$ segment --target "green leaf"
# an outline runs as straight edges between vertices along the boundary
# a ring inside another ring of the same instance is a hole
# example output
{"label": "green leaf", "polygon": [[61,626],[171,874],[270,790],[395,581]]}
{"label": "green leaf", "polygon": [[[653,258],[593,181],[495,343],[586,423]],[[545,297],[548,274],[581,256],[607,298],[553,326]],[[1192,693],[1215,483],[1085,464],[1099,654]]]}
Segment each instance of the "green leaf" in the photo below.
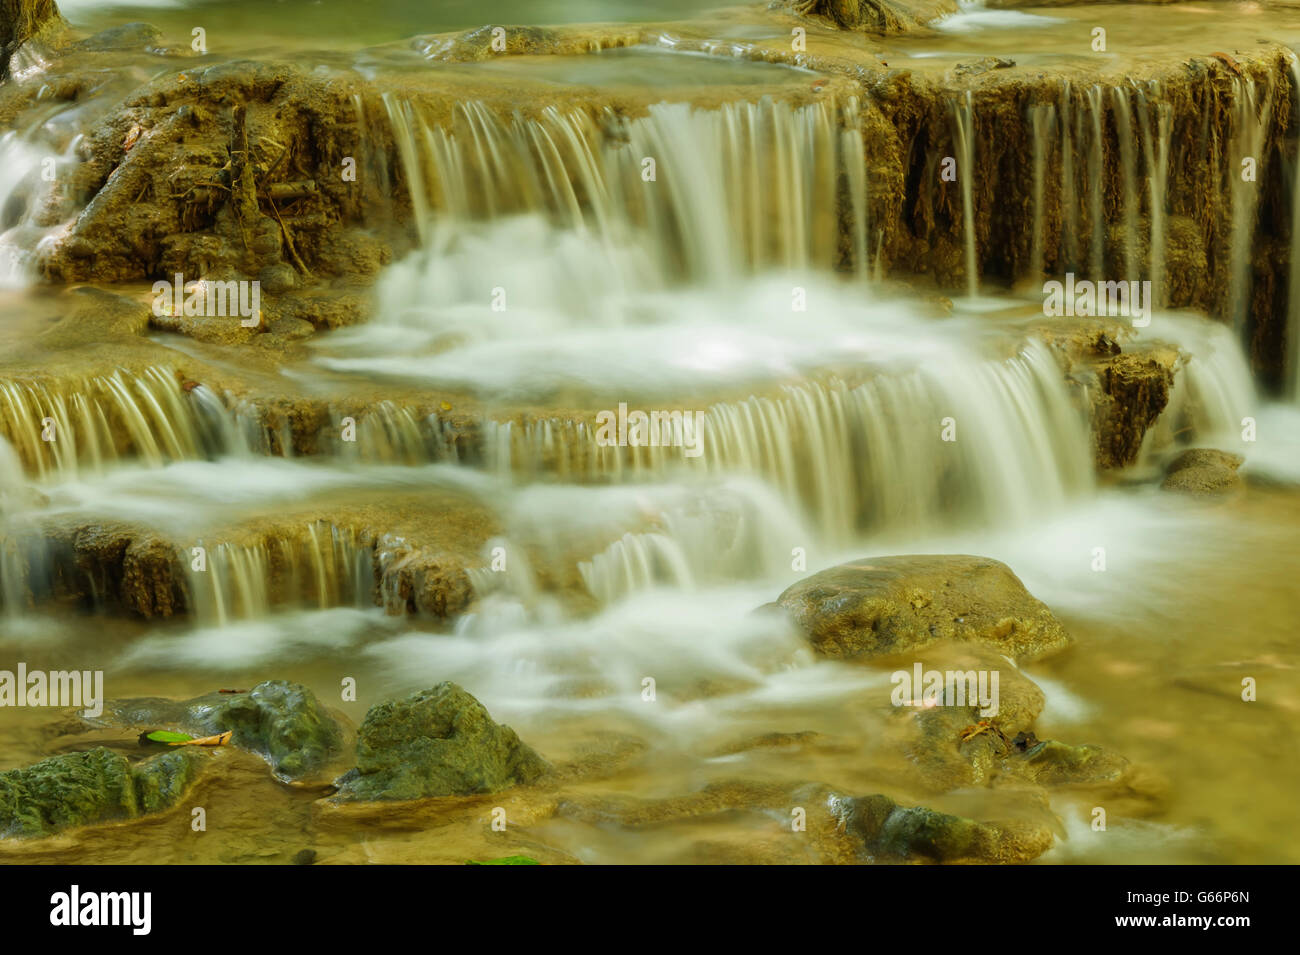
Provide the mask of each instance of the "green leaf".
{"label": "green leaf", "polygon": [[471,860],[466,862],[467,865],[540,865],[540,863],[529,857],[520,855],[516,855],[483,861],[477,861]]}
{"label": "green leaf", "polygon": [[195,738],[187,734],[161,730],[143,733],[140,738],[141,743],[152,742],[166,744],[187,742]]}

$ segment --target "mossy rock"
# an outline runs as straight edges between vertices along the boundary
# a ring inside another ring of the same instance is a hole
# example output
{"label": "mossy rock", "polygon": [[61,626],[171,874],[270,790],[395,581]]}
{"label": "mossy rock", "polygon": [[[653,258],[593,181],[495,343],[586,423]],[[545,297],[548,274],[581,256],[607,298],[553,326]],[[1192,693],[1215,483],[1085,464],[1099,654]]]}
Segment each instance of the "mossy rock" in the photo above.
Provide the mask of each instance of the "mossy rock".
{"label": "mossy rock", "polygon": [[89,751],[57,755],[24,768],[0,773],[0,837],[41,837],[72,827],[128,819],[165,810],[177,804],[196,780],[206,755],[189,748],[164,753],[134,765],[123,755],[100,746]]}
{"label": "mossy rock", "polygon": [[550,771],[550,766],[509,727],[494,722],[484,706],[457,684],[446,682],[401,700],[378,704],[370,709],[358,733],[357,766],[338,780],[341,799],[396,800],[496,792],[517,784],[533,782]]}
{"label": "mossy rock", "polygon": [[982,822],[921,807],[902,807],[886,796],[878,794],[836,801],[836,810],[847,832],[856,837],[868,855],[882,861],[918,861],[942,863],[1016,863],[1030,861],[1053,846],[1054,836],[1046,824],[1016,821]]}
{"label": "mossy rock", "polygon": [[1019,772],[1038,783],[1051,786],[1100,784],[1119,780],[1129,768],[1129,760],[1092,744],[1073,745],[1054,740],[1044,740],[1029,748],[1022,757],[1009,761],[1009,768]]}
{"label": "mossy rock", "polygon": [[197,736],[209,736],[233,730],[232,744],[264,756],[277,776],[287,781],[298,781],[323,769],[343,751],[344,730],[307,687],[285,681],[266,681],[241,694],[212,693],[182,702],[158,698],[141,698],[107,702],[102,722],[123,727],[179,730]]}
{"label": "mossy rock", "polygon": [[1232,492],[1241,488],[1243,482],[1237,470],[1245,460],[1242,456],[1217,449],[1188,449],[1177,457],[1168,465],[1162,489],[1211,495]]}
{"label": "mossy rock", "polygon": [[870,658],[909,652],[942,640],[982,643],[1015,660],[1034,659],[1068,646],[1071,640],[1048,608],[1029,593],[1013,572],[1002,562],[982,557],[958,555],[920,555],[871,558],[827,569],[788,588],[776,601],[808,636],[815,650],[826,656],[845,658]]}
{"label": "mossy rock", "polygon": [[54,0],[0,0],[0,81],[8,76],[11,60],[25,43],[56,45],[62,40],[67,28],[67,23],[62,17]]}

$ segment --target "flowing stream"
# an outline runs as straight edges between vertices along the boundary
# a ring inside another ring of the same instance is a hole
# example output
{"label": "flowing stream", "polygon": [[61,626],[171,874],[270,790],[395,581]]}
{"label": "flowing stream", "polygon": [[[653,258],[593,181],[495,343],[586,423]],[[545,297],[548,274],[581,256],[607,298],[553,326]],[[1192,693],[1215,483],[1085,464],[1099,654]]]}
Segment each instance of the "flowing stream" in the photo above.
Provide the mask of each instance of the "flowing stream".
{"label": "flowing stream", "polygon": [[[981,281],[977,230],[980,100],[968,93],[950,103],[965,286],[951,303],[880,280],[872,261],[871,183],[859,93],[794,105],[764,92],[765,72],[748,95],[707,108],[666,97],[637,115],[558,107],[513,116],[468,99],[439,119],[395,93],[369,121],[387,124],[410,200],[416,249],[383,268],[370,322],[319,335],[276,379],[313,394],[338,390],[313,453],[296,454],[289,424],[275,437],[253,398],[185,380],[191,345],[158,335],[149,365],[0,378],[0,660],[104,670],[110,696],[186,696],[275,677],[304,682],[358,725],[369,705],[451,679],[550,759],[580,758],[595,740],[632,741],[644,755],[572,788],[667,799],[736,776],[824,782],[851,792],[879,792],[902,768],[874,746],[881,717],[860,701],[888,691],[886,670],[817,657],[789,624],[754,610],[816,570],[873,555],[969,553],[1003,559],[1078,639],[1070,652],[1025,668],[1048,698],[1038,735],[1100,744],[1159,770],[1174,795],[1155,818],[1115,819],[1115,839],[1090,831],[1086,796],[1055,798],[1064,833],[1041,862],[1300,862],[1300,847],[1277,836],[1291,823],[1297,784],[1294,571],[1300,564],[1300,409],[1266,397],[1242,350],[1257,212],[1253,191],[1233,186],[1227,325],[1160,309],[1131,342],[1181,350],[1168,406],[1131,473],[1097,476],[1088,382],[1035,333],[1049,260],[1097,277],[1150,278],[1160,303],[1168,285],[1172,119],[1158,87],[1082,86],[1033,108],[1027,294]],[[209,839],[184,845],[155,823],[75,837],[81,861],[281,862],[308,845],[325,861],[460,861],[492,851],[483,836],[449,826],[317,825],[310,799],[244,766],[208,805],[209,817],[233,820]],[[724,861],[767,821],[741,814],[642,830],[557,818],[530,828],[529,837],[586,862]],[[30,263],[46,140],[15,130],[0,137],[0,285],[9,284],[5,323],[36,322]],[[184,573],[185,610],[145,620],[109,599],[121,585],[86,539],[97,527],[130,528],[131,549],[152,541],[207,562]],[[1152,475],[1178,446],[1208,446],[1245,455],[1246,491],[1218,507],[1160,492]],[[422,540],[466,563],[469,595],[462,615],[408,614],[405,566]],[[654,8],[449,4],[423,33],[477,26],[490,16],[559,21],[682,16],[694,6],[660,1]],[[98,28],[145,16],[170,31],[210,14],[209,4],[63,4],[71,20]],[[599,414],[676,413],[672,442],[643,448],[596,441]],[[25,710],[0,723],[0,770],[41,759],[49,714]],[[934,42],[1050,26],[1056,18],[962,7]],[[1234,152],[1258,151],[1274,89],[1234,84]],[[378,3],[365,43],[411,35],[416,4]],[[335,42],[356,24],[355,4],[326,3],[310,34]],[[264,38],[285,25],[265,4],[230,3],[228,13]],[[806,732],[823,743],[786,749],[734,747],[739,740]],[[1242,675],[1257,676],[1268,698],[1245,716],[1232,688]],[[0,855],[60,861],[68,849],[4,846]],[[1291,231],[1291,329],[1297,325],[1296,228]],[[1106,164],[1120,163],[1123,196],[1104,195]],[[445,414],[464,405],[472,426],[452,434]],[[1107,202],[1124,230],[1117,243],[1106,230]],[[341,679],[356,679],[357,699],[340,702]],[[798,70],[763,64],[779,84]],[[355,417],[357,442],[333,438]],[[90,598],[67,599],[70,579]]]}

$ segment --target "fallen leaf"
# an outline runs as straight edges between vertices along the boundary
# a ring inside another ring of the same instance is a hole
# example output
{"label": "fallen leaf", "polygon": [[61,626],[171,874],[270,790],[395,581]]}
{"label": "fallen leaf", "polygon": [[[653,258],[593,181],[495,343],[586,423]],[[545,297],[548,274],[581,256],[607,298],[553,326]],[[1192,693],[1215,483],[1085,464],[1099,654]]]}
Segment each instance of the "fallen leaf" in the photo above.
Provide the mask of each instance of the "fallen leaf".
{"label": "fallen leaf", "polygon": [[179,745],[190,741],[194,738],[187,734],[169,731],[160,730],[143,733],[139,739],[140,743],[154,743],[172,745]]}
{"label": "fallen leaf", "polygon": [[225,731],[225,732],[212,736],[196,739],[191,738],[183,741],[172,742],[168,745],[178,746],[189,745],[214,747],[226,745],[232,739],[233,731]]}

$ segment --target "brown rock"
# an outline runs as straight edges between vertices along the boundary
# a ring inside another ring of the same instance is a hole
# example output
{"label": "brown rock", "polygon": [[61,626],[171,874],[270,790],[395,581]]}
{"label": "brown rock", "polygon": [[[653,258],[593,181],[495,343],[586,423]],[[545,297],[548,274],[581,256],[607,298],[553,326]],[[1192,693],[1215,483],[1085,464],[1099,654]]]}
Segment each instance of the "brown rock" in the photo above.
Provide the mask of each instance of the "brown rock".
{"label": "brown rock", "polygon": [[1221,494],[1239,489],[1243,485],[1238,469],[1244,460],[1240,455],[1211,449],[1190,449],[1181,454],[1168,466],[1162,486],[1165,490],[1183,491],[1199,494]]}
{"label": "brown rock", "polygon": [[942,639],[983,643],[1014,659],[1031,659],[1065,647],[1071,640],[1047,607],[1027,592],[1022,583],[1005,564],[988,558],[957,555],[920,555],[876,558],[830,568],[788,588],[776,601],[803,629],[818,652],[831,657],[875,657],[918,649]]}

